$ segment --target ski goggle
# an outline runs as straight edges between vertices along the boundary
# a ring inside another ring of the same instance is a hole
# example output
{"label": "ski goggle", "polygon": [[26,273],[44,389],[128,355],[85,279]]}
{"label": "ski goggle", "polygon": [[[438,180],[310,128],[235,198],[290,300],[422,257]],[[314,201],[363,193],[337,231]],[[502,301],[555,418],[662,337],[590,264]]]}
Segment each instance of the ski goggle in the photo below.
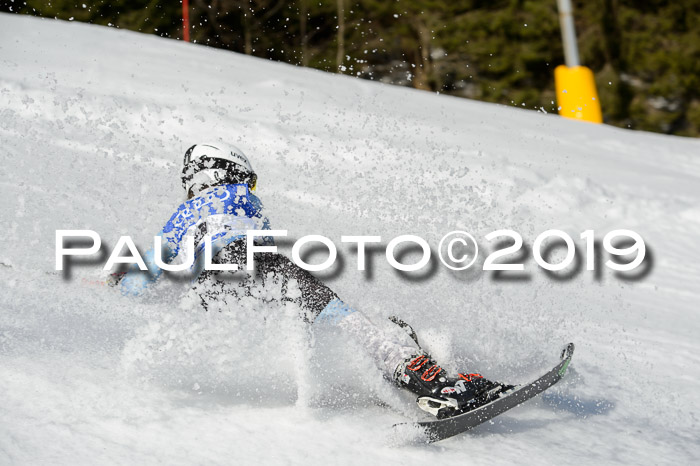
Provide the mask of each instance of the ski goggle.
{"label": "ski goggle", "polygon": [[225,159],[203,156],[193,160],[189,160],[189,150],[185,157],[185,164],[182,171],[182,180],[183,188],[187,190],[189,185],[195,174],[205,170],[221,170],[225,172],[223,182],[240,183],[246,183],[251,191],[255,191],[257,184],[257,175],[253,172],[242,169],[240,165]]}

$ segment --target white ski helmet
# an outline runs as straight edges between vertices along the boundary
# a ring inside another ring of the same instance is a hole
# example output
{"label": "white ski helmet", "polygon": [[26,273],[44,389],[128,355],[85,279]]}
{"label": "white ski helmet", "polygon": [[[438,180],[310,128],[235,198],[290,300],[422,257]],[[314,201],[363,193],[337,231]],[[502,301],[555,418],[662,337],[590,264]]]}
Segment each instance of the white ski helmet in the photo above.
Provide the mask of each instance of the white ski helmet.
{"label": "white ski helmet", "polygon": [[194,145],[187,150],[184,157],[184,163],[182,173],[182,183],[188,195],[196,195],[205,189],[223,184],[247,184],[251,191],[255,190],[257,178],[248,159],[240,149],[234,146],[220,143],[205,143]]}

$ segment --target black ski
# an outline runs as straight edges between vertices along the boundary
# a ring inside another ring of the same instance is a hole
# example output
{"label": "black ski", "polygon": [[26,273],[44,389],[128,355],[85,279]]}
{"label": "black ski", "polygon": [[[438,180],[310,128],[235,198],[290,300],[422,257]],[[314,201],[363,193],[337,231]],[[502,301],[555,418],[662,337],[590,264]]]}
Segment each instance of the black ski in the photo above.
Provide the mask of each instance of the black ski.
{"label": "black ski", "polygon": [[427,443],[439,441],[456,435],[471,429],[513,408],[543,392],[559,381],[564,375],[570,363],[574,350],[574,343],[569,343],[561,354],[561,362],[548,372],[533,382],[521,386],[501,397],[493,401],[471,411],[444,419],[420,422],[414,423],[418,427],[423,428],[427,436]]}

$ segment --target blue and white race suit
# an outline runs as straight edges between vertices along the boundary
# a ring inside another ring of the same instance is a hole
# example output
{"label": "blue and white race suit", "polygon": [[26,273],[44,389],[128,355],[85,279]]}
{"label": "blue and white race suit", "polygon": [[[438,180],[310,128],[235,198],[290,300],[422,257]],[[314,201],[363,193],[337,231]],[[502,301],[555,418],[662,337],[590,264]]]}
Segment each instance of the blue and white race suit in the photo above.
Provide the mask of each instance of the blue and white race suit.
{"label": "blue and white race suit", "polygon": [[[163,262],[174,265],[187,263],[189,259],[186,245],[189,238],[194,237],[194,260],[190,269],[191,277],[196,280],[204,266],[202,259],[205,246],[204,237],[211,237],[213,258],[220,250],[229,244],[246,236],[247,230],[270,230],[269,220],[262,214],[263,206],[259,199],[250,192],[246,184],[228,184],[211,188],[180,205],[159,233],[163,247],[161,255]],[[155,265],[154,250],[150,249],[143,257],[150,273],[143,273],[132,267],[120,283],[122,293],[130,295],[138,295],[159,278],[163,271]],[[260,244],[273,244],[272,237],[263,237],[258,240]]]}

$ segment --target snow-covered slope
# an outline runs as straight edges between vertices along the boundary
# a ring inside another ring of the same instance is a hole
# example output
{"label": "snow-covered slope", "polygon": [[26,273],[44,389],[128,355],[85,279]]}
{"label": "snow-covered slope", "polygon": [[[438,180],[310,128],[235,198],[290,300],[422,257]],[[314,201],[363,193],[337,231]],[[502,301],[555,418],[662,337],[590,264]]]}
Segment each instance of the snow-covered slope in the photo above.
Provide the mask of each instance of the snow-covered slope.
{"label": "snow-covered slope", "polygon": [[[170,40],[100,27],[2,14],[0,20],[0,169],[2,236],[0,248],[0,463],[112,463],[425,464],[486,464],[690,464],[699,460],[700,326],[700,141],[566,121],[555,116],[452,98],[333,75]],[[410,399],[383,381],[359,348],[331,333],[310,335],[289,309],[260,308],[250,303],[223,313],[193,313],[176,298],[183,284],[167,283],[153,295],[136,301],[98,284],[101,261],[75,267],[69,280],[54,270],[55,229],[94,229],[111,245],[128,233],[145,249],[183,197],[179,176],[182,153],[192,143],[222,137],[247,151],[259,176],[259,192],[275,227],[288,229],[291,235],[322,234],[336,241],[345,260],[338,271],[321,274],[340,296],[379,322],[395,313],[412,323],[437,358],[497,379],[524,381],[552,362],[559,345],[576,341],[577,353],[568,378],[545,395],[472,432],[432,446],[412,446],[391,434],[391,424],[420,416]],[[604,269],[599,279],[584,269],[567,281],[552,281],[527,258],[530,280],[501,281],[484,272],[452,273],[439,263],[430,273],[409,280],[395,272],[377,251],[370,274],[355,270],[356,255],[340,245],[340,234],[380,234],[385,242],[400,234],[419,234],[436,247],[443,234],[459,228],[471,232],[488,248],[484,235],[501,227],[519,231],[529,245],[541,231],[558,227],[577,237],[590,228],[600,237],[612,229],[629,228],[644,236],[653,260],[650,273],[641,280],[625,281]]]}

